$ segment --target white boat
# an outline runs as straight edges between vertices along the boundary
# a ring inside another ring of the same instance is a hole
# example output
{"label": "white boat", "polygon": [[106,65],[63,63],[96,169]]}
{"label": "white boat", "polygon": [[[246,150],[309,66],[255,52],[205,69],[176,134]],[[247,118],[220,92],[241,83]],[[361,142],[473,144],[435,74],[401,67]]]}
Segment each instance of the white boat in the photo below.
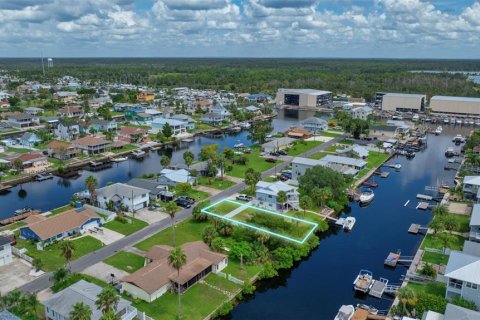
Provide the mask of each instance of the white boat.
{"label": "white boat", "polygon": [[376,315],[378,314],[379,310],[376,308],[372,306],[364,304],[357,304],[357,308],[367,310],[369,314]]}
{"label": "white boat", "polygon": [[472,120],[469,120],[468,124],[469,122],[469,125],[473,125],[476,123]]}
{"label": "white boat", "polygon": [[475,124],[476,126],[480,126],[480,121],[476,121]]}
{"label": "white boat", "polygon": [[412,117],[412,121],[416,122],[417,121],[419,120],[419,116],[416,114]]}
{"label": "white boat", "polygon": [[28,207],[24,207],[24,208],[19,209],[15,211],[15,215],[21,215],[32,211],[33,210]]}
{"label": "white boat", "polygon": [[367,191],[362,192],[362,193],[359,198],[359,201],[361,205],[369,204],[372,200],[373,201],[375,195],[374,194],[373,190],[369,189],[365,190]]}
{"label": "white boat", "polygon": [[135,150],[132,152],[132,156],[137,159],[141,159],[144,158],[146,153],[142,150]]}
{"label": "white boat", "polygon": [[244,123],[240,123],[240,127],[244,129],[249,129],[251,126],[251,124],[247,122],[242,122]]}
{"label": "white boat", "polygon": [[339,310],[337,314],[334,319],[335,320],[351,320],[355,312],[355,309],[353,305],[342,305]]}
{"label": "white boat", "polygon": [[449,119],[447,118],[446,118],[442,121],[446,124],[450,123],[449,122]]}
{"label": "white boat", "polygon": [[455,136],[452,140],[452,142],[457,143],[461,143],[465,142],[466,139],[461,135],[459,134]]}
{"label": "white boat", "polygon": [[435,131],[435,135],[440,135],[442,133],[443,129],[441,126],[438,126]]}
{"label": "white boat", "polygon": [[449,157],[453,157],[455,154],[454,149],[452,147],[448,147],[446,151],[445,152],[445,156],[449,158]]}
{"label": "white boat", "polygon": [[393,165],[392,168],[397,169],[401,169],[402,165],[401,167],[401,164],[397,163]]}
{"label": "white boat", "polygon": [[244,144],[242,143],[236,143],[234,146],[235,149],[242,148],[244,147]]}
{"label": "white boat", "polygon": [[370,290],[373,285],[375,281],[373,278],[373,276],[372,272],[368,270],[362,269],[357,276],[353,282],[354,290],[359,292],[366,293]]}
{"label": "white boat", "polygon": [[128,160],[128,158],[126,157],[116,157],[118,158],[113,158],[112,161],[115,162],[122,162]]}
{"label": "white boat", "polygon": [[356,222],[356,218],[354,217],[347,217],[346,219],[345,217],[343,228],[348,231],[351,231]]}

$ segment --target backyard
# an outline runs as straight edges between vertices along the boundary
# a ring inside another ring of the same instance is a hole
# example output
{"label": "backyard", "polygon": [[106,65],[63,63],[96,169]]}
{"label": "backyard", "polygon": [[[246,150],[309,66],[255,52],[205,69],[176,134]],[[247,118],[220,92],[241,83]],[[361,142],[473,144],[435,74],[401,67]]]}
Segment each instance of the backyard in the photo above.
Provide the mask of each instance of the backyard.
{"label": "backyard", "polygon": [[142,229],[147,226],[149,224],[143,221],[132,217],[129,217],[125,219],[127,219],[131,221],[131,223],[127,222],[120,221],[119,219],[115,219],[105,224],[104,227],[117,232],[126,236],[136,232]]}
{"label": "backyard", "polygon": [[121,251],[103,261],[106,263],[118,269],[123,270],[127,272],[132,273],[140,269],[144,266],[145,258],[139,255],[129,252]]}
{"label": "backyard", "polygon": [[369,151],[369,155],[367,160],[367,165],[364,169],[360,170],[358,174],[357,175],[357,180],[362,178],[363,177],[371,170],[378,167],[382,164],[388,159],[389,155],[385,153],[377,152],[373,151]]}
{"label": "backyard", "polygon": [[224,178],[223,180],[222,180],[218,178],[212,178],[209,184],[209,179],[206,177],[202,176],[197,178],[197,181],[198,185],[204,186],[220,190],[224,190],[229,188],[236,184],[235,183],[231,181]]}
{"label": "backyard", "polygon": [[256,172],[262,172],[272,168],[276,165],[280,164],[282,161],[279,160],[275,163],[267,162],[266,159],[260,156],[260,151],[258,148],[254,148],[252,153],[242,155],[249,159],[245,165],[238,164],[234,164],[231,171],[226,172],[226,174],[235,177],[244,178],[245,171],[249,168],[253,168]]}
{"label": "backyard", "polygon": [[291,156],[297,156],[318,146],[322,144],[322,142],[318,141],[296,141],[293,145],[293,146],[288,149],[288,155]]}

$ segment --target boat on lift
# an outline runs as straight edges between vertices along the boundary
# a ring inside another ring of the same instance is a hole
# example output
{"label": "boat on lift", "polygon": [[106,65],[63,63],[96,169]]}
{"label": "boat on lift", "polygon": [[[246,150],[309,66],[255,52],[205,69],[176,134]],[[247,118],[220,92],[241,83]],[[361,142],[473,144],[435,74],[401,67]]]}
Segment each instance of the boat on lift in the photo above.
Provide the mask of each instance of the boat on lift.
{"label": "boat on lift", "polygon": [[448,124],[450,122],[448,118],[446,118],[443,120],[444,124]]}
{"label": "boat on lift", "polygon": [[374,190],[368,189],[361,193],[361,194],[359,198],[360,205],[366,205],[372,202],[374,198],[375,195],[373,191]]}
{"label": "boat on lift", "polygon": [[375,281],[373,278],[373,276],[372,272],[368,270],[362,269],[357,276],[353,282],[354,290],[363,293],[368,293]]}
{"label": "boat on lift", "polygon": [[445,156],[448,158],[453,157],[455,154],[454,149],[452,147],[448,147],[446,151],[445,152]]}
{"label": "boat on lift", "polygon": [[135,150],[133,151],[132,152],[132,156],[136,159],[142,159],[144,158],[146,154],[145,151],[141,150]]}
{"label": "boat on lift", "polygon": [[455,124],[456,122],[455,118],[453,118],[450,120],[450,124]]}
{"label": "boat on lift", "polygon": [[343,229],[347,231],[351,231],[353,228],[356,222],[356,218],[354,217],[348,217],[344,219]]}
{"label": "boat on lift", "polygon": [[237,142],[234,146],[235,149],[240,149],[245,147],[243,143],[238,142],[238,144]]}
{"label": "boat on lift", "polygon": [[452,142],[456,143],[457,144],[464,143],[466,140],[464,136],[463,138],[463,136],[459,134],[455,136],[452,140]]}
{"label": "boat on lift", "polygon": [[126,157],[116,157],[118,158],[113,158],[112,161],[115,162],[121,162],[126,161],[129,159]]}
{"label": "boat on lift", "polygon": [[355,309],[353,305],[342,305],[339,310],[337,314],[334,319],[335,320],[351,320],[355,312]]}
{"label": "boat on lift", "polygon": [[25,214],[32,211],[32,209],[26,206],[26,207],[19,209],[15,211],[15,215],[20,215]]}

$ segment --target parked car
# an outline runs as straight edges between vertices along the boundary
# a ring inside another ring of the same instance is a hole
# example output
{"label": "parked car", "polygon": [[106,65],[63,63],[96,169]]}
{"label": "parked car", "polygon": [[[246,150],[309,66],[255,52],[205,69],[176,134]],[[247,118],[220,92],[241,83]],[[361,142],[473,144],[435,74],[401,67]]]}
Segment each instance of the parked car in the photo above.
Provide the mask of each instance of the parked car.
{"label": "parked car", "polygon": [[252,152],[252,150],[250,149],[244,149],[243,152],[249,154],[253,153]]}
{"label": "parked car", "polygon": [[176,199],[180,199],[188,202],[192,205],[195,203],[195,199],[190,197],[184,196],[180,196]]}
{"label": "parked car", "polygon": [[277,152],[278,154],[284,156],[288,155],[288,153],[286,151],[282,150],[281,150]]}
{"label": "parked car", "polygon": [[286,181],[290,179],[291,178],[289,178],[286,176],[282,174],[281,174],[277,176],[278,179],[282,181]]}
{"label": "parked car", "polygon": [[266,158],[266,162],[275,163],[276,163],[276,159],[274,158]]}
{"label": "parked car", "polygon": [[236,200],[248,202],[254,199],[253,198],[253,197],[247,195],[241,194],[236,197]]}
{"label": "parked car", "polygon": [[191,208],[192,205],[188,200],[179,198],[175,200],[175,203],[179,206],[183,208],[187,208],[185,209]]}
{"label": "parked car", "polygon": [[281,155],[277,152],[270,152],[269,154],[273,156],[278,156]]}

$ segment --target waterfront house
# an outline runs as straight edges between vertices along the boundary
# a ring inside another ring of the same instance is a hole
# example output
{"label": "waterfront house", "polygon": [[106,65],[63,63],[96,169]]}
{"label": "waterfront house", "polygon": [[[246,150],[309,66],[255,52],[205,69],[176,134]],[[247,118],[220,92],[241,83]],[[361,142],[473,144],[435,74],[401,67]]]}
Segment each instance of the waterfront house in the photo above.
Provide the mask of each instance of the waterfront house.
{"label": "waterfront house", "polygon": [[78,155],[79,151],[77,148],[70,143],[65,141],[53,140],[47,146],[47,150],[48,156],[59,160],[65,160],[73,158]]}
{"label": "waterfront house", "polygon": [[460,296],[465,299],[474,302],[480,308],[480,257],[457,251],[451,251],[444,275],[447,281],[446,294],[446,299],[451,299],[455,296]]}
{"label": "waterfront house", "polygon": [[0,266],[3,266],[8,264],[12,262],[13,261],[11,244],[12,240],[12,239],[1,236],[0,237]]}
{"label": "waterfront house", "polygon": [[143,112],[139,112],[141,113],[136,113],[136,114],[133,119],[134,120],[137,122],[144,123],[150,122],[154,119],[153,118],[150,114]]}
{"label": "waterfront house", "polygon": [[195,129],[196,121],[189,116],[182,114],[177,114],[169,117],[171,119],[179,120],[180,121],[184,122],[187,130],[191,130]]}
{"label": "waterfront house", "polygon": [[118,140],[123,141],[129,143],[141,143],[146,137],[148,133],[148,130],[139,128],[127,126],[121,128],[117,135]]}
{"label": "waterfront house", "polygon": [[304,175],[307,170],[312,168],[316,166],[322,166],[331,168],[331,169],[346,175],[350,175],[355,176],[358,172],[358,170],[347,166],[338,165],[334,163],[331,163],[325,160],[326,157],[318,160],[314,159],[299,157],[295,157],[292,161],[292,179],[297,180]]}
{"label": "waterfront house", "polygon": [[[208,177],[209,174],[207,169],[208,167],[208,161],[200,161],[202,162],[197,162],[191,165],[189,169],[193,171],[194,170],[200,175],[206,177]],[[220,169],[219,171],[217,167],[217,172],[216,176],[220,176],[221,174]]]}
{"label": "waterfront house", "polygon": [[317,132],[326,131],[328,128],[328,124],[326,120],[319,118],[315,117],[311,117],[302,121],[301,123],[304,129],[308,130],[312,132]]}
{"label": "waterfront house", "polygon": [[42,141],[35,133],[31,132],[25,132],[19,139],[20,146],[21,145],[27,147],[32,147],[36,144],[41,143]]}
{"label": "waterfront house", "polygon": [[358,107],[350,110],[349,112],[352,118],[354,119],[358,119],[367,120],[369,115],[372,114],[373,109],[367,106],[362,106],[364,107]]}
{"label": "waterfront house", "polygon": [[5,320],[21,320],[20,318],[8,311],[9,310],[3,309],[5,310],[0,311],[0,319]]}
{"label": "waterfront house", "polygon": [[431,311],[426,311],[423,313],[422,320],[480,320],[480,312],[469,309],[449,303],[448,302],[444,315],[437,312]]}
{"label": "waterfront house", "polygon": [[60,119],[58,123],[58,124],[54,130],[54,134],[57,139],[62,140],[70,141],[78,137],[81,132],[81,128],[79,123],[75,121],[71,121],[64,119]]}
{"label": "waterfront house", "polygon": [[480,242],[476,242],[468,240],[464,240],[466,241],[464,242],[462,252],[479,257],[480,257]]}
{"label": "waterfront house", "polygon": [[183,133],[186,133],[187,129],[187,125],[184,121],[173,119],[157,118],[152,121],[152,129],[155,130],[161,131],[166,124],[168,123],[171,128],[172,128],[173,136],[179,135]]}
{"label": "waterfront house", "polygon": [[469,200],[473,200],[475,201],[479,199],[480,195],[479,196],[480,182],[480,176],[465,176],[463,179],[463,194],[464,198]]}
{"label": "waterfront house", "polygon": [[84,111],[82,107],[80,106],[66,106],[62,108],[60,108],[57,112],[57,114],[62,117],[73,118],[78,118],[83,117],[84,113]]}
{"label": "waterfront house", "polygon": [[22,169],[31,172],[29,171],[34,171],[42,169],[45,169],[49,164],[47,158],[40,152],[34,152],[30,153],[18,154],[8,158],[8,159],[11,163],[13,165],[16,159],[19,159],[22,163]]}
{"label": "waterfront house", "polygon": [[80,138],[73,141],[72,140],[72,145],[77,148],[81,150],[83,150],[84,153],[88,155],[92,155],[101,153],[106,152],[110,144],[110,142],[105,140],[101,138],[96,137],[86,136],[87,137]]}
{"label": "waterfront house", "polygon": [[312,135],[312,134],[309,130],[302,128],[289,128],[285,133],[285,135],[292,138],[301,139],[307,139],[311,137]]}
{"label": "waterfront house", "polygon": [[32,126],[39,124],[39,119],[37,116],[33,116],[29,114],[17,112],[13,112],[6,115],[7,121],[8,124],[13,127],[18,128],[24,128]]}
{"label": "waterfront house", "polygon": [[75,103],[77,101],[78,97],[78,96],[77,92],[63,91],[61,91],[54,94],[54,99],[62,103],[67,104]]}
{"label": "waterfront house", "polygon": [[469,240],[473,241],[480,242],[480,204],[474,204],[469,224],[470,228]]}
{"label": "waterfront house", "polygon": [[84,207],[70,209],[62,213],[50,216],[36,215],[27,220],[27,225],[20,228],[20,238],[26,240],[32,240],[38,242],[43,246],[56,242],[74,235],[83,234],[92,229],[99,228],[102,223],[101,218],[91,209]]}
{"label": "waterfront house", "polygon": [[262,93],[257,93],[259,94],[251,94],[245,97],[245,100],[252,102],[263,103],[263,102],[267,102],[272,100],[272,98],[270,95]]}
{"label": "waterfront house", "polygon": [[356,145],[349,146],[343,149],[338,149],[337,152],[339,154],[343,154],[351,152],[355,154],[357,156],[362,159],[364,159],[368,158],[369,153],[368,149],[362,146],[355,144]]}
{"label": "waterfront house", "polygon": [[260,113],[261,115],[261,109],[253,105],[252,105],[245,107],[245,110],[249,112],[252,112],[256,114]]}
{"label": "waterfront house", "polygon": [[292,138],[288,137],[280,137],[282,138],[277,138],[271,141],[265,143],[261,145],[263,151],[268,153],[286,149],[290,147],[293,143],[296,140]]}
{"label": "waterfront house", "polygon": [[[280,181],[274,182],[259,181],[256,185],[256,190],[255,203],[257,206],[269,209],[278,210],[299,209],[299,194],[296,188],[285,183]],[[283,203],[278,202],[277,198],[280,191],[286,192],[287,196],[287,202]]]}
{"label": "waterfront house", "polygon": [[27,114],[34,116],[38,115],[44,112],[44,109],[37,107],[28,107],[24,109],[24,112]]}
{"label": "waterfront house", "polygon": [[332,155],[328,155],[321,159],[322,160],[327,162],[330,164],[332,164],[340,166],[354,169],[359,171],[363,169],[367,166],[367,162],[363,160],[347,157]]}
{"label": "waterfront house", "polygon": [[135,178],[127,182],[127,184],[136,187],[148,190],[149,192],[149,196],[150,200],[173,200],[174,194],[168,191],[168,186],[163,185],[158,181],[147,179]]}
{"label": "waterfront house", "polygon": [[117,129],[117,122],[113,120],[93,119],[91,119],[87,130],[88,133],[92,127],[96,132],[105,131],[112,131]]}
{"label": "waterfront house", "polygon": [[152,119],[155,119],[163,116],[163,112],[157,109],[149,108],[144,111],[144,112],[152,117]]}
{"label": "waterfront house", "polygon": [[136,187],[128,184],[116,183],[96,190],[98,206],[107,210],[109,202],[113,203],[114,211],[120,210],[122,207],[130,213],[149,206],[149,190],[147,189]]}
{"label": "waterfront house", "polygon": [[220,115],[213,113],[209,112],[202,116],[201,121],[203,123],[210,125],[220,125],[224,120],[224,118]]}
{"label": "waterfront house", "polygon": [[[81,280],[68,287],[52,295],[43,301],[41,302],[45,308],[45,318],[49,320],[66,320],[70,319],[70,314],[73,309],[75,304],[82,303],[88,306],[92,312],[90,319],[93,320],[100,320],[103,316],[102,310],[97,307],[96,302],[103,288],[93,283]],[[115,307],[115,313],[120,320],[131,320],[136,318],[138,310],[130,304],[132,303],[120,297]]]}
{"label": "waterfront house", "polygon": [[154,245],[146,255],[147,265],[141,269],[127,276],[122,279],[122,291],[129,293],[134,299],[138,298],[148,302],[152,302],[170,290],[175,292],[179,289],[182,294],[196,283],[211,273],[217,273],[224,269],[228,264],[228,259],[226,255],[212,251],[206,244],[201,241],[186,243],[181,246],[186,256],[186,263],[180,270],[179,274],[168,262],[168,257],[173,247],[165,245]]}
{"label": "waterfront house", "polygon": [[138,102],[149,102],[154,100],[155,98],[155,97],[154,93],[145,91],[138,92],[136,98]]}
{"label": "waterfront house", "polygon": [[192,184],[192,185],[197,182],[195,177],[191,175],[189,171],[185,169],[169,169],[165,168],[160,171],[160,177],[158,178],[158,182],[159,182],[163,185],[165,185],[175,187],[177,183],[187,183]]}

